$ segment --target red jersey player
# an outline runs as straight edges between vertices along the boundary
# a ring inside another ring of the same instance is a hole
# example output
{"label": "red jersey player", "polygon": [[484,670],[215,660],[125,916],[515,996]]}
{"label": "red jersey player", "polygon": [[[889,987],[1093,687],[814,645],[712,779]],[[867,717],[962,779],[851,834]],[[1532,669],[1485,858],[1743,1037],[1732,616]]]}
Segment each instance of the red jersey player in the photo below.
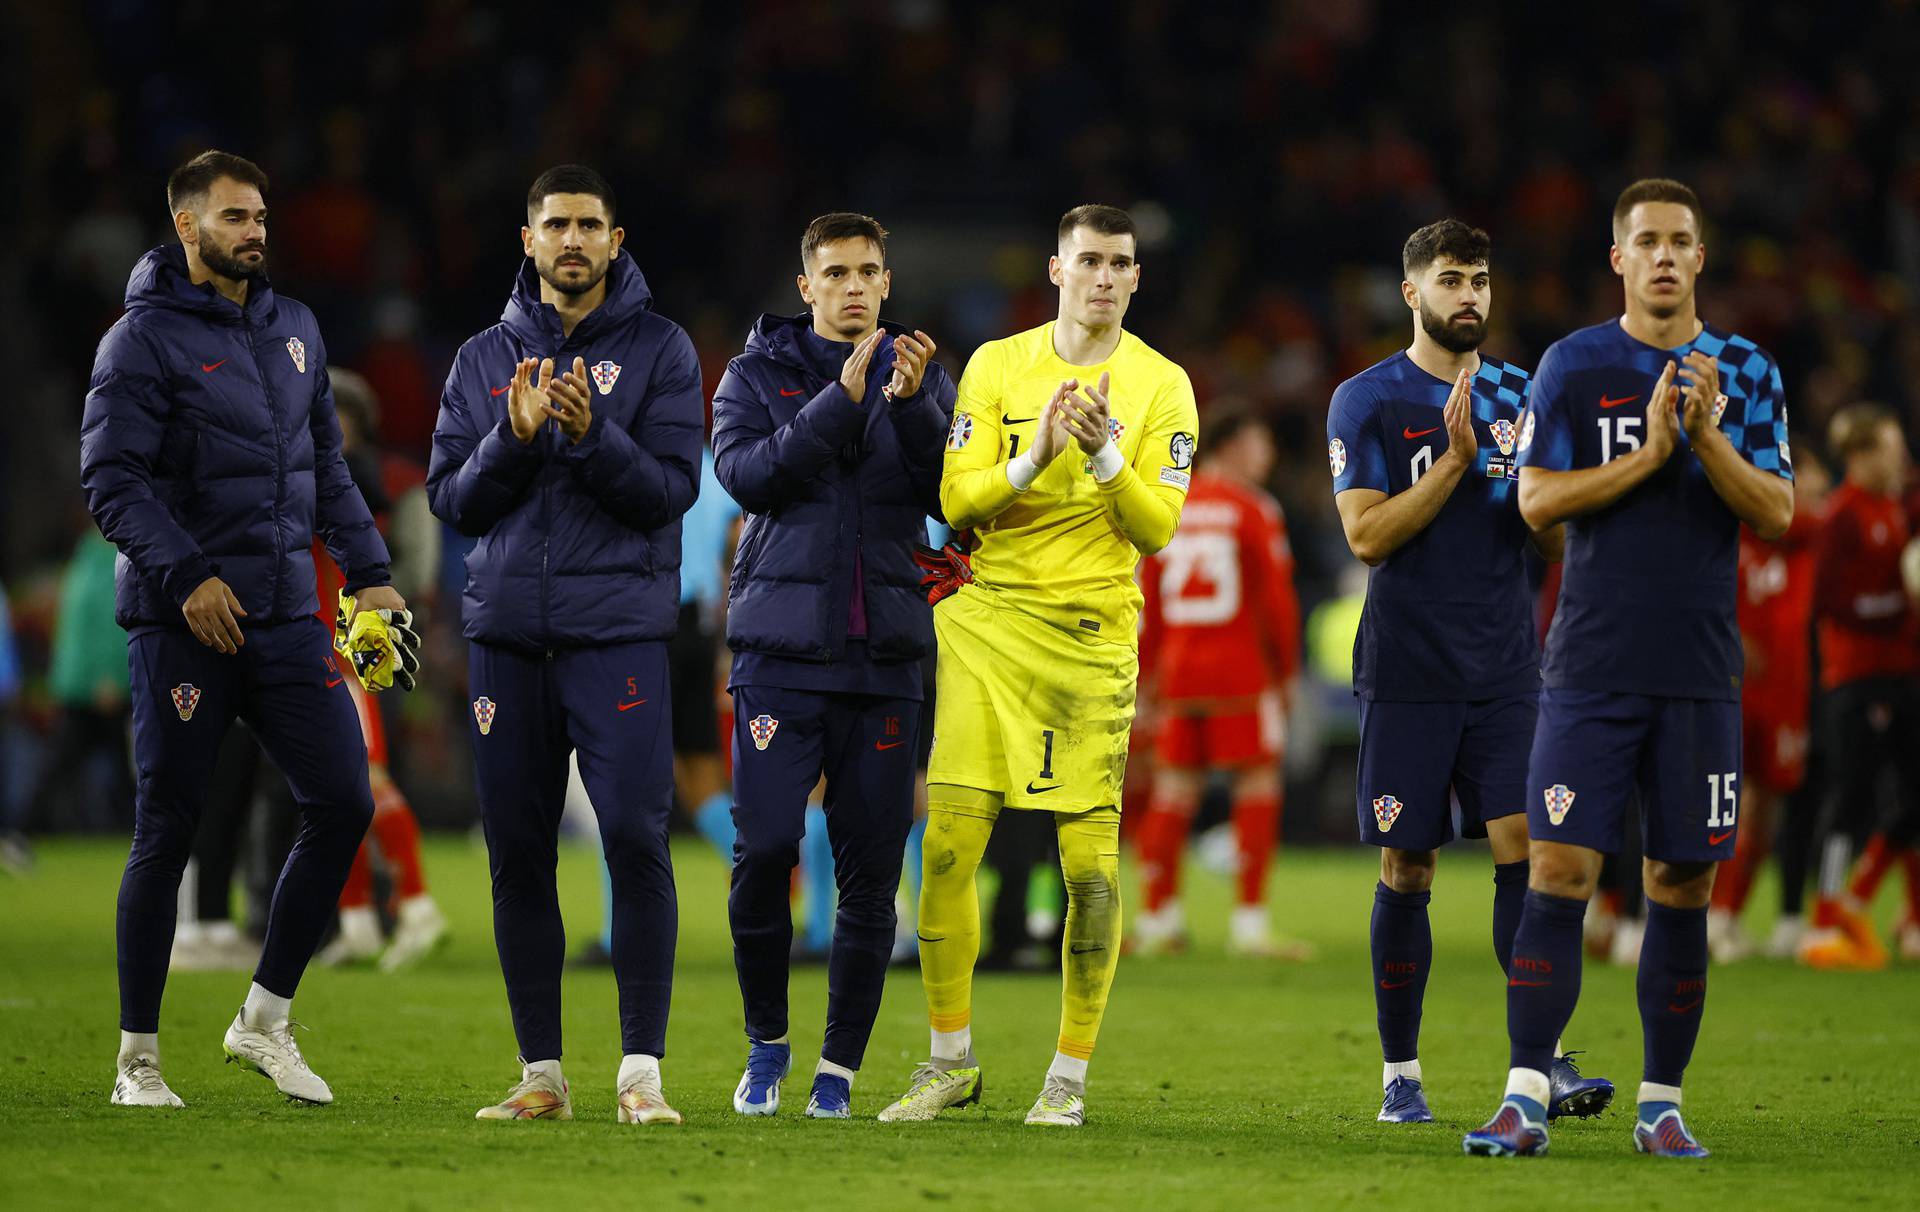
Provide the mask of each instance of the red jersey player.
{"label": "red jersey player", "polygon": [[[446,921],[427,891],[420,851],[420,830],[408,800],[388,772],[388,753],[381,704],[349,673],[344,678],[358,711],[366,746],[375,813],[367,838],[363,839],[340,898],[340,933],[315,959],[324,966],[378,959],[383,972],[405,967],[430,952],[446,937]],[[343,437],[342,450],[381,530],[404,558],[396,559],[396,576],[406,567],[421,573],[419,591],[431,584],[434,553],[420,549],[435,545],[438,529],[424,507],[424,471],[410,461],[380,452],[373,444],[377,430],[377,402],[364,377],[336,367],[330,371]],[[397,905],[394,938],[384,946],[375,905],[370,848],[376,845],[393,872]],[[320,618],[331,628],[344,578],[322,544],[314,543]],[[425,514],[428,524],[405,527],[406,535],[392,535],[403,512],[413,520]]]}
{"label": "red jersey player", "polygon": [[1146,953],[1183,946],[1186,932],[1177,897],[1181,854],[1209,772],[1230,771],[1233,827],[1238,851],[1237,898],[1229,944],[1239,953],[1303,959],[1307,949],[1270,938],[1264,899],[1265,878],[1277,840],[1281,803],[1280,763],[1285,689],[1299,664],[1299,619],[1284,521],[1276,501],[1260,487],[1274,467],[1275,442],[1266,424],[1241,406],[1220,404],[1208,416],[1180,530],[1168,547],[1142,565],[1145,593],[1142,696],[1156,716],[1156,768],[1147,816],[1136,836],[1146,874],[1146,911],[1135,920],[1135,948]]}
{"label": "red jersey player", "polygon": [[[1821,896],[1812,931],[1799,949],[1802,961],[1821,968],[1878,968],[1889,958],[1864,910],[1890,866],[1912,842],[1920,817],[1911,806],[1920,789],[1920,652],[1915,611],[1905,591],[1899,564],[1912,533],[1902,496],[1910,463],[1897,415],[1877,404],[1854,404],[1838,411],[1830,425],[1828,446],[1845,467],[1845,480],[1833,494],[1817,547],[1814,612],[1818,627],[1831,784],[1822,813]],[[1883,823],[1848,880],[1846,862],[1881,804],[1881,776],[1892,768],[1900,782]]]}
{"label": "red jersey player", "polygon": [[[1830,481],[1818,459],[1803,459],[1796,469],[1794,521],[1785,535],[1769,544],[1744,528],[1740,531],[1738,621],[1747,660],[1742,692],[1744,774],[1740,790],[1739,817],[1743,825],[1734,858],[1723,865],[1716,879],[1708,920],[1711,954],[1722,963],[1747,957],[1754,950],[1737,925],[1758,868],[1767,857],[1783,803],[1805,783],[1813,677],[1812,626],[1815,547]],[[1787,955],[1799,940],[1786,941]],[[1783,921],[1789,936],[1795,927]]]}

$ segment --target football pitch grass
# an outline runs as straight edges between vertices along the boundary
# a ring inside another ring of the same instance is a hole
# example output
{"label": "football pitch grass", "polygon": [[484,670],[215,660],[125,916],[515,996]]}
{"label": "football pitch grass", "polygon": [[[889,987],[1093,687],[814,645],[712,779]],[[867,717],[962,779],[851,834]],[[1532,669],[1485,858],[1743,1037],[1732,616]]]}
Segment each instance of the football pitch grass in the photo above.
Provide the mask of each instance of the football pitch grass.
{"label": "football pitch grass", "polygon": [[[984,1104],[920,1126],[874,1123],[928,1047],[917,972],[895,968],[848,1123],[802,1117],[824,1014],[824,970],[797,968],[793,983],[795,1066],[777,1119],[743,1119],[729,1105],[745,1052],[724,916],[725,870],[697,840],[676,847],[682,922],[665,1089],[688,1121],[681,1129],[621,1127],[613,1121],[618,1039],[610,973],[568,970],[564,1021],[576,1118],[572,1123],[477,1123],[472,1117],[519,1076],[490,929],[485,855],[464,837],[429,840],[429,877],[456,935],[421,968],[392,978],[364,970],[311,972],[296,1002],[303,1048],[339,1100],[326,1109],[289,1105],[262,1078],[222,1064],[220,1039],[247,987],[245,973],[174,974],[166,992],[162,1061],[185,1111],[137,1111],[108,1105],[116,1043],[113,913],[124,842],[48,841],[31,877],[0,877],[0,1207],[803,1207],[1160,1208],[1552,1206],[1559,1208],[1706,1207],[1914,1206],[1920,1199],[1920,965],[1876,974],[1828,975],[1763,961],[1712,970],[1705,1027],[1688,1082],[1688,1122],[1716,1156],[1695,1164],[1635,1156],[1629,1134],[1641,1052],[1631,972],[1591,963],[1567,1043],[1621,1088],[1615,1111],[1555,1128],[1548,1159],[1463,1158],[1459,1138],[1495,1108],[1506,1068],[1503,994],[1487,939],[1492,880],[1485,850],[1456,847],[1443,856],[1433,909],[1435,967],[1427,998],[1422,1060],[1438,1123],[1398,1128],[1377,1124],[1379,1062],[1365,948],[1374,866],[1370,851],[1297,851],[1284,856],[1272,899],[1281,930],[1319,943],[1318,960],[1291,966],[1232,960],[1224,954],[1225,881],[1197,870],[1189,878],[1196,951],[1170,960],[1123,959],[1091,1074],[1088,1127],[1077,1132],[1024,1127],[1057,1031],[1058,977],[984,975],[976,984],[975,1040],[987,1083]],[[561,857],[563,904],[574,943],[597,927],[599,893],[592,852],[575,845]]]}

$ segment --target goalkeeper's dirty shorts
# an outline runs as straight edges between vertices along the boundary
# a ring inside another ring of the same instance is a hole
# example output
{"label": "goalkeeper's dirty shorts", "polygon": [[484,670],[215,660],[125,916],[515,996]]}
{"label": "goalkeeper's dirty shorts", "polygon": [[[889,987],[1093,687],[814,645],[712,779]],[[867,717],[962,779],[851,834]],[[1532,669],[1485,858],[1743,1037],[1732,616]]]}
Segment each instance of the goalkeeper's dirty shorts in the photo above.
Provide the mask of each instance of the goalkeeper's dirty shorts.
{"label": "goalkeeper's dirty shorts", "polygon": [[951,784],[1001,793],[1008,808],[1073,812],[1120,804],[1138,677],[1137,654],[1133,646],[1084,637],[992,601],[991,590],[969,586],[941,602],[933,611],[938,642],[937,697],[928,784]]}

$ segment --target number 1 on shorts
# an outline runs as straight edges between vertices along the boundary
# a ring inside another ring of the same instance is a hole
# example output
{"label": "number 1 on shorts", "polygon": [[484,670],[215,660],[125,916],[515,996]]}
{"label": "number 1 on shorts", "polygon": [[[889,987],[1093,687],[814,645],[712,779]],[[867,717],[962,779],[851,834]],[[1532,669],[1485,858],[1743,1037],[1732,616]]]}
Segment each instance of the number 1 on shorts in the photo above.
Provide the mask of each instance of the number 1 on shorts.
{"label": "number 1 on shorts", "polygon": [[1054,730],[1042,730],[1044,748],[1043,765],[1038,777],[1042,779],[1051,779],[1055,777],[1051,768],[1051,763],[1053,754]]}

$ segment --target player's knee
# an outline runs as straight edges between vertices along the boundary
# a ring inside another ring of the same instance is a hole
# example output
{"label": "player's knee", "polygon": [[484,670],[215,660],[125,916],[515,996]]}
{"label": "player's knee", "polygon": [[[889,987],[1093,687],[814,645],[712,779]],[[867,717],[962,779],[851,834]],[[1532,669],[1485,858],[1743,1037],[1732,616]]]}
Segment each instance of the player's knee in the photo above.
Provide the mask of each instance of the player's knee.
{"label": "player's knee", "polygon": [[1599,871],[1599,855],[1577,847],[1536,842],[1531,847],[1529,863],[1529,889],[1551,895],[1580,900],[1590,899],[1596,888]]}
{"label": "player's knee", "polygon": [[1705,906],[1710,900],[1716,866],[1710,862],[1667,862],[1647,858],[1643,868],[1643,888],[1649,899],[1678,908],[1697,908]]}
{"label": "player's knee", "polygon": [[1383,848],[1381,855],[1381,882],[1396,893],[1415,894],[1431,889],[1437,864],[1437,850],[1418,851]]}

